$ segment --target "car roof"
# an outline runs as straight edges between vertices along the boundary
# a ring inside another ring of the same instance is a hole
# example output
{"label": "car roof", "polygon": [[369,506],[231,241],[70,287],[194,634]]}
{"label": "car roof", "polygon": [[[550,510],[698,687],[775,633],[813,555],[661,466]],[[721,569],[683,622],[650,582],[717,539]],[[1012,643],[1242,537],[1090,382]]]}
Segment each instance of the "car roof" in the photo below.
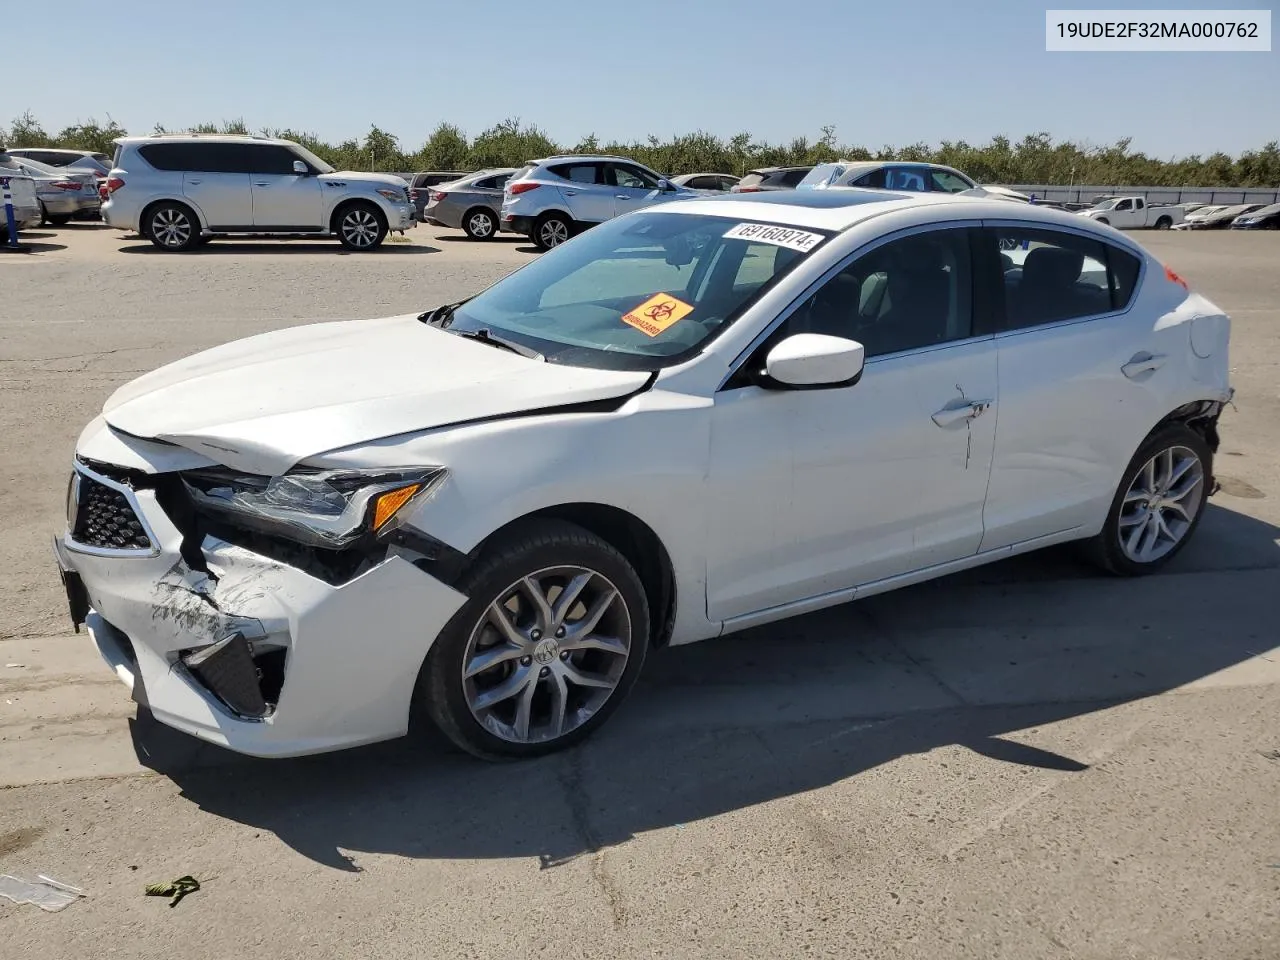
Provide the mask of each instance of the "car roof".
{"label": "car roof", "polygon": [[612,161],[632,163],[642,166],[645,165],[631,158],[613,155],[595,154],[562,154],[529,161],[528,164],[540,165],[559,162],[574,161],[585,161],[589,162],[602,161]]}
{"label": "car roof", "polygon": [[881,214],[912,208],[935,208],[942,219],[1002,219],[1030,220],[1077,230],[1086,230],[1113,244],[1140,250],[1137,242],[1107,227],[1065,211],[1025,204],[1014,204],[1007,200],[949,194],[912,193],[850,187],[832,187],[825,190],[787,191],[706,196],[687,200],[673,200],[651,209],[701,215],[739,218],[749,221],[778,223],[790,226],[840,232]]}
{"label": "car roof", "polygon": [[139,136],[128,136],[115,139],[113,143],[120,145],[137,145],[150,143],[215,142],[228,142],[257,143],[271,145],[291,146],[298,145],[295,141],[278,138],[253,135],[229,134],[167,133],[166,134]]}
{"label": "car roof", "polygon": [[85,157],[91,157],[101,152],[99,151],[81,150],[77,149],[46,147],[10,147],[7,152],[14,153],[22,153],[39,151],[80,156]]}

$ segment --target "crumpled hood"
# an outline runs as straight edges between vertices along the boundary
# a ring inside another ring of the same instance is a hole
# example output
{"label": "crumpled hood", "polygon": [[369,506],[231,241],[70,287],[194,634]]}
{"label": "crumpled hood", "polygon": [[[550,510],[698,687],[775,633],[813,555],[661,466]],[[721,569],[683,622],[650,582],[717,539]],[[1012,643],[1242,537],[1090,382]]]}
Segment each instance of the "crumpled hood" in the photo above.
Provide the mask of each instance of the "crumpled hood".
{"label": "crumpled hood", "polygon": [[392,318],[308,324],[235,341],[169,364],[118,389],[105,403],[102,414],[110,426],[133,436],[175,443],[236,469],[273,476],[316,454],[390,436],[561,405],[618,398],[640,389],[649,378],[644,371],[614,371],[565,366],[533,360],[425,325],[408,315]]}

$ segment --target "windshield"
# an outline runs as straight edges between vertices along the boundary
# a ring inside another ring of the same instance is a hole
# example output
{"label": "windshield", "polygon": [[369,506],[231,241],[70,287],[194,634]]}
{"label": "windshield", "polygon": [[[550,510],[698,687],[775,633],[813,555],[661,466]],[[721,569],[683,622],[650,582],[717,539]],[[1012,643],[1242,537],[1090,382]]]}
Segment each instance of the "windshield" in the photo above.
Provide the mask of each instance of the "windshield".
{"label": "windshield", "polygon": [[687,360],[734,320],[745,307],[829,237],[830,233],[723,217],[650,211],[611,220],[556,248],[457,307],[450,316],[449,330],[462,333],[484,330],[539,352],[548,362],[613,369],[652,370]]}
{"label": "windshield", "polygon": [[335,173],[335,168],[309,151],[299,144],[294,143],[291,148],[310,164],[314,168],[322,174]]}
{"label": "windshield", "polygon": [[1106,200],[1096,203],[1092,209],[1097,210],[1106,210],[1114,208],[1119,201],[1116,199],[1109,199],[1111,200]]}
{"label": "windshield", "polygon": [[797,184],[797,189],[815,189],[830,186],[836,183],[846,171],[847,165],[838,163],[824,163],[816,166]]}

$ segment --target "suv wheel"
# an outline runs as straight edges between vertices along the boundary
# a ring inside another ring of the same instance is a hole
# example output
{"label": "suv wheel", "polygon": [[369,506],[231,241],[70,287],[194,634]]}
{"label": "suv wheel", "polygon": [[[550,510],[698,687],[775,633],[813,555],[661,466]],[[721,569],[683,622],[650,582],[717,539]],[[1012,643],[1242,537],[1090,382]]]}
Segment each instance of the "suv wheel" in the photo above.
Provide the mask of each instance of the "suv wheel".
{"label": "suv wheel", "polygon": [[348,204],[340,210],[336,218],[336,232],[339,240],[345,248],[355,251],[366,251],[375,249],[382,244],[388,231],[387,224],[380,210],[372,204],[364,202]]}
{"label": "suv wheel", "polygon": [[156,246],[166,251],[179,252],[191,249],[199,243],[200,231],[198,222],[191,210],[182,204],[167,202],[156,205],[150,210],[142,226],[146,236]]}
{"label": "suv wheel", "polygon": [[474,240],[485,240],[492,239],[497,230],[497,220],[495,215],[489,210],[485,208],[477,208],[468,212],[463,223],[463,228],[468,237]]}
{"label": "suv wheel", "polygon": [[544,215],[537,220],[534,226],[532,239],[536,247],[540,250],[545,251],[553,248],[568,240],[572,234],[572,225],[570,220],[562,214],[549,213]]}

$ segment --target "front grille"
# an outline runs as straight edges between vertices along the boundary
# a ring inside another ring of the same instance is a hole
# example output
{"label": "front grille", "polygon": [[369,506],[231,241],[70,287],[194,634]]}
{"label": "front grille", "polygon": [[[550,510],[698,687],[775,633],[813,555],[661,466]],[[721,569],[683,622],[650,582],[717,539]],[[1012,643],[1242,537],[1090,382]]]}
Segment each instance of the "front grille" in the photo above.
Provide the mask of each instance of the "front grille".
{"label": "front grille", "polygon": [[78,506],[72,537],[75,542],[96,548],[127,550],[150,550],[152,546],[149,535],[124,494],[81,473],[79,480]]}

